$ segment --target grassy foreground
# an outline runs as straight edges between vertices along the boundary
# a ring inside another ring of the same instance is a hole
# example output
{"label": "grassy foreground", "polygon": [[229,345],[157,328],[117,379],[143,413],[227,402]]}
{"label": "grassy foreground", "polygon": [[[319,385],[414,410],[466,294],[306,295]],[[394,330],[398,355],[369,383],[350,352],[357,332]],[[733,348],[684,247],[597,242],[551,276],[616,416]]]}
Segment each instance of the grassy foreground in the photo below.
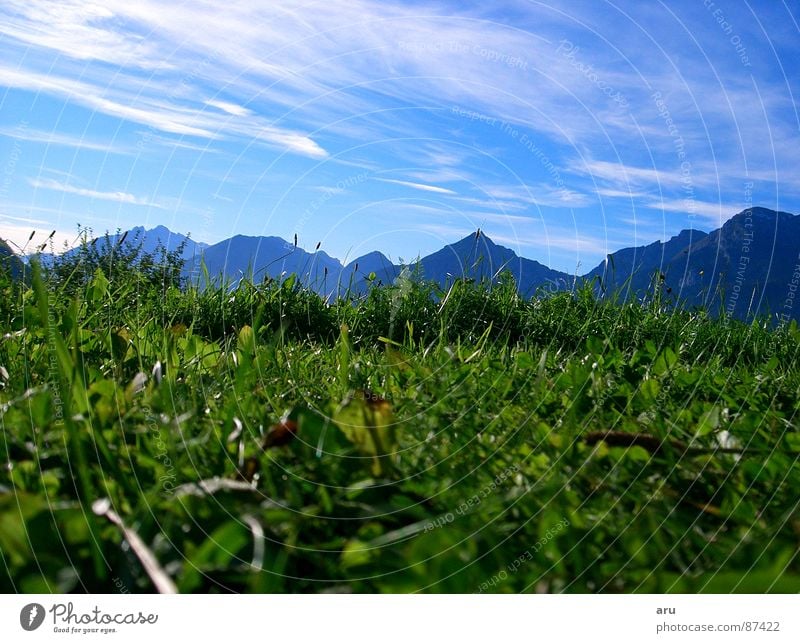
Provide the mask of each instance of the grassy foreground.
{"label": "grassy foreground", "polygon": [[29,592],[112,591],[363,592],[729,592],[800,591],[800,469],[798,329],[795,324],[774,329],[709,318],[704,312],[673,312],[655,296],[645,304],[597,302],[589,290],[521,300],[507,278],[492,286],[457,282],[446,292],[406,279],[330,305],[289,280],[200,290],[177,287],[174,277],[159,280],[153,267],[116,272],[74,267],[2,286],[0,357],[0,590]]}

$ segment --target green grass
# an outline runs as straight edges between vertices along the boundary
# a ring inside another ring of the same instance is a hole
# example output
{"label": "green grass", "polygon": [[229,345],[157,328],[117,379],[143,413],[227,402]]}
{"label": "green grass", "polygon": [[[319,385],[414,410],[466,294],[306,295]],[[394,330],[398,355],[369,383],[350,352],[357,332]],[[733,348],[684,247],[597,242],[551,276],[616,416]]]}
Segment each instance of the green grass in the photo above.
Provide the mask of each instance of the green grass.
{"label": "green grass", "polygon": [[[654,297],[646,304],[597,302],[589,288],[521,300],[507,277],[493,285],[457,282],[446,291],[408,279],[330,304],[289,280],[193,289],[119,270],[111,283],[100,270],[76,280],[63,270],[32,278],[30,285],[2,282],[0,355],[0,426],[0,590],[32,592],[146,592],[172,584],[180,591],[295,592],[666,592],[800,592],[798,492],[800,475],[798,328],[713,319],[702,311],[675,312]],[[600,439],[607,431],[635,433],[645,446],[622,446],[616,433]]]}

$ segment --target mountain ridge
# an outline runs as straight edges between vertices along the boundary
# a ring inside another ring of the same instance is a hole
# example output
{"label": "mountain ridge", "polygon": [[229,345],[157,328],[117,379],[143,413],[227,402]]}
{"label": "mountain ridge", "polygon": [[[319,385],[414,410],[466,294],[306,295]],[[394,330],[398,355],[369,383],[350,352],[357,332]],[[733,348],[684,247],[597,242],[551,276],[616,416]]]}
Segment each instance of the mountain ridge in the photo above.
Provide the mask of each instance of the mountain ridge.
{"label": "mountain ridge", "polygon": [[[456,278],[495,280],[504,269],[513,275],[522,296],[532,296],[538,289],[568,290],[578,283],[593,281],[599,294],[613,292],[625,299],[632,297],[641,299],[658,286],[677,306],[721,308],[735,317],[745,318],[757,311],[799,319],[800,303],[795,308],[793,286],[800,284],[800,216],[757,206],[740,211],[711,233],[687,228],[665,241],[657,240],[645,245],[623,248],[608,254],[601,263],[581,276],[552,269],[534,259],[519,256],[478,230],[430,254],[407,263],[423,277],[445,286]],[[374,250],[345,264],[316,247],[311,253],[277,236],[235,235],[214,244],[198,243],[161,225],[148,230],[139,225],[124,234],[140,240],[148,251],[160,244],[172,251],[184,242],[185,276],[199,276],[200,261],[205,261],[209,276],[234,281],[246,277],[280,279],[292,273],[324,297],[336,296],[347,291],[364,292],[371,283],[392,283],[405,266],[394,263],[380,251]],[[121,235],[112,235],[111,240],[119,240]]]}

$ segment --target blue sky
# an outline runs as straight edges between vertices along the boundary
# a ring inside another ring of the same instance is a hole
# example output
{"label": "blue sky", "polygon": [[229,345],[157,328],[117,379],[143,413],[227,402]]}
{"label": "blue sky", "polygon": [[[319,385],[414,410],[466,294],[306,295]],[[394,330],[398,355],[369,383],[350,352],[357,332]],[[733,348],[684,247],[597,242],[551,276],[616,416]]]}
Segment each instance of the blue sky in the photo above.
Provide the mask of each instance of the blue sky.
{"label": "blue sky", "polygon": [[683,2],[524,1],[481,3],[351,1],[218,3],[145,0],[4,0],[0,7],[0,234],[22,247],[33,229],[40,241],[55,228],[58,242],[74,240],[78,224],[102,231],[161,224],[211,244],[235,234],[294,236],[309,250],[319,242],[330,255],[351,259],[374,249],[405,260],[434,251],[480,227],[497,242],[558,269],[585,272],[614,250],[670,237],[685,227],[710,230],[751,204],[800,213],[800,11],[796,3],[698,0]]}

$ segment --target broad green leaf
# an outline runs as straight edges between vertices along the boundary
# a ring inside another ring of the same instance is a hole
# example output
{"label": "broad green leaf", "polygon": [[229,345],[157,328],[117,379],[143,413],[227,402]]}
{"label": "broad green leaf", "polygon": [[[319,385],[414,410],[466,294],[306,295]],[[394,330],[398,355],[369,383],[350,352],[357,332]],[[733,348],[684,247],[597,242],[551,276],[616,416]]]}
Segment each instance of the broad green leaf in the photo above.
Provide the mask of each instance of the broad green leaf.
{"label": "broad green leaf", "polygon": [[92,303],[97,304],[102,303],[109,291],[109,281],[99,266],[95,271],[91,283],[89,291],[89,298]]}
{"label": "broad green leaf", "polygon": [[700,437],[709,434],[718,428],[720,423],[720,408],[716,405],[705,412],[701,417],[696,430],[696,436]]}
{"label": "broad green leaf", "polygon": [[378,476],[387,473],[392,469],[392,460],[397,447],[393,414],[390,404],[385,400],[366,391],[350,392],[343,403],[338,407],[333,416],[335,422],[345,435],[356,447],[360,453],[372,459],[372,474]]}
{"label": "broad green leaf", "polygon": [[678,363],[678,356],[672,348],[666,347],[656,358],[653,364],[653,371],[655,375],[660,376],[671,370]]}
{"label": "broad green leaf", "polygon": [[255,354],[256,344],[255,334],[251,326],[245,324],[239,332],[237,340],[237,348],[240,352],[251,356]]}
{"label": "broad green leaf", "polygon": [[26,524],[36,515],[47,507],[44,496],[22,493],[13,494],[4,492],[0,497],[0,548],[4,557],[13,565],[21,565],[35,556],[30,547]]}

